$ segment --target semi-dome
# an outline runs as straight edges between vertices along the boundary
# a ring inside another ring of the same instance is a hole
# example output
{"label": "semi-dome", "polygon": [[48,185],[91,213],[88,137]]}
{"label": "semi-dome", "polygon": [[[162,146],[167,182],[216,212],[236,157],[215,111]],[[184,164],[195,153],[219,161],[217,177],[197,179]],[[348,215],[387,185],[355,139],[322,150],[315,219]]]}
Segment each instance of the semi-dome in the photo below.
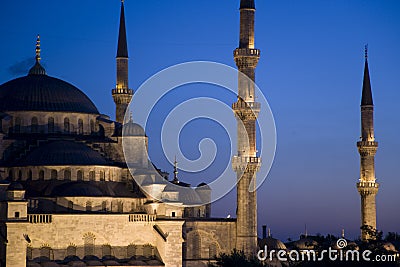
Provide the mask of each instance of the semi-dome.
{"label": "semi-dome", "polygon": [[145,132],[144,130],[139,124],[135,123],[131,120],[129,122],[123,125],[123,136],[141,136],[145,136]]}
{"label": "semi-dome", "polygon": [[73,141],[68,141],[65,140],[61,141],[53,141],[42,145],[35,149],[24,158],[17,164],[20,166],[47,166],[70,165],[110,165],[108,161],[98,152],[92,149],[86,145],[82,143],[78,143]]}
{"label": "semi-dome", "polygon": [[[35,72],[31,70],[30,74],[26,76],[17,78],[0,85],[0,111],[48,111],[71,112],[96,114],[100,114],[93,102],[80,90],[71,84],[59,79],[46,75],[42,72],[39,71]],[[34,67],[35,71],[38,67]]]}

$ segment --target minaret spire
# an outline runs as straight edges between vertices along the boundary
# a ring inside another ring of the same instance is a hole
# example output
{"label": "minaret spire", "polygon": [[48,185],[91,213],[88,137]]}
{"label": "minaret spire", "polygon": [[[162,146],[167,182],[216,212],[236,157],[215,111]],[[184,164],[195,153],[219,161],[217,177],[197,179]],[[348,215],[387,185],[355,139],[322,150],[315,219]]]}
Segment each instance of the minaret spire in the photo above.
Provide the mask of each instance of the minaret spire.
{"label": "minaret spire", "polygon": [[120,20],[118,40],[116,61],[117,65],[117,71],[116,88],[112,90],[112,94],[114,101],[116,105],[116,121],[123,124],[126,111],[133,95],[133,90],[129,89],[128,80],[128,54],[126,33],[125,18],[124,5],[124,1],[122,0],[121,3]]}
{"label": "minaret spire", "polygon": [[362,98],[361,105],[365,106],[369,105],[373,105],[373,101],[372,94],[370,79],[368,63],[368,45],[366,45],[365,48],[365,59],[364,74],[363,85],[362,94]]}
{"label": "minaret spire", "polygon": [[40,35],[38,34],[36,39],[35,56],[35,60],[36,60],[35,64],[29,71],[29,75],[46,75],[46,72],[42,65],[40,64],[41,58],[41,54],[40,39]]}
{"label": "minaret spire", "polygon": [[175,183],[179,183],[178,174],[178,170],[176,157],[175,155],[174,168],[174,177],[173,182]]}
{"label": "minaret spire", "polygon": [[36,43],[36,51],[35,49],[36,55],[36,62],[40,63],[41,57],[40,53],[41,55],[40,41],[40,36],[38,33]]}
{"label": "minaret spire", "polygon": [[375,155],[379,144],[375,141],[374,130],[374,109],[368,63],[368,49],[366,45],[365,50],[365,62],[363,83],[361,105],[361,140],[357,144],[358,149],[360,156],[360,178],[357,187],[361,197],[361,240],[366,241],[377,238],[370,233],[376,232],[376,195],[380,185],[376,182],[375,171]]}
{"label": "minaret spire", "polygon": [[238,122],[238,150],[237,155],[232,158],[232,166],[237,175],[237,200],[236,249],[241,250],[248,256],[254,256],[257,250],[257,204],[255,186],[256,173],[259,169],[261,160],[256,153],[256,121],[260,107],[260,103],[255,102],[255,90],[254,86],[255,76],[255,71],[260,55],[260,50],[255,49],[255,5],[254,0],[241,0],[240,5],[240,31],[239,46],[234,52],[234,59],[239,70],[238,93],[238,98],[237,102],[233,103],[232,107]]}

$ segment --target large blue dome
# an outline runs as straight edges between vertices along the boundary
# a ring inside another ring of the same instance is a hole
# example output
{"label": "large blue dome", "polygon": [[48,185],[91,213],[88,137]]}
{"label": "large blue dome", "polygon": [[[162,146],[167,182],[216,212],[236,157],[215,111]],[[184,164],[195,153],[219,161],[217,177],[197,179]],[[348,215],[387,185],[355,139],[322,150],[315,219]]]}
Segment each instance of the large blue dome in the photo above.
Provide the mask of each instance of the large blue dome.
{"label": "large blue dome", "polygon": [[0,85],[0,111],[6,112],[9,111],[49,111],[72,112],[84,113],[99,114],[98,110],[92,101],[80,90],[74,86],[62,80],[48,76],[44,74],[29,74],[29,75],[15,79]]}

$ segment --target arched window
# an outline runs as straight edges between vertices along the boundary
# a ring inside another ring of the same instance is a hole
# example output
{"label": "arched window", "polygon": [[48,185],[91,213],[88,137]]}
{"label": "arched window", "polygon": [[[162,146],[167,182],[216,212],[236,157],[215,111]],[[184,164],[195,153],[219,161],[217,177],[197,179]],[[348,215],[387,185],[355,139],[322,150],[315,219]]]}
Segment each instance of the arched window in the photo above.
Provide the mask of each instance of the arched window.
{"label": "arched window", "polygon": [[78,134],[82,135],[83,133],[83,121],[84,120],[80,119],[78,121]]}
{"label": "arched window", "polygon": [[136,251],[137,247],[133,244],[129,244],[127,248],[127,258],[130,258],[136,256]]}
{"label": "arched window", "polygon": [[85,233],[83,240],[84,238],[84,255],[87,256],[94,255],[95,241],[95,236],[91,233],[87,233],[86,235]]}
{"label": "arched window", "polygon": [[79,170],[77,172],[77,180],[79,181],[83,181],[83,171]]}
{"label": "arched window", "polygon": [[32,180],[33,176],[32,170],[29,170],[28,173],[28,179],[31,180]]}
{"label": "arched window", "polygon": [[103,257],[106,256],[111,256],[111,245],[107,244],[106,244],[102,246],[102,253]]}
{"label": "arched window", "polygon": [[64,173],[64,180],[71,180],[71,171],[69,170],[65,170]]}
{"label": "arched window", "polygon": [[95,171],[90,171],[89,174],[89,180],[91,181],[95,181]]}
{"label": "arched window", "polygon": [[18,180],[22,180],[22,172],[20,169],[18,172]]}
{"label": "arched window", "polygon": [[64,131],[65,133],[69,133],[70,131],[70,125],[69,118],[65,118],[64,121]]}
{"label": "arched window", "polygon": [[39,180],[44,180],[44,173],[45,175],[44,170],[40,170],[39,173]]}
{"label": "arched window", "polygon": [[67,248],[67,256],[76,256],[76,252],[77,248],[75,245],[69,245]]}
{"label": "arched window", "polygon": [[54,133],[55,130],[54,125],[54,119],[53,117],[49,117],[48,120],[48,132],[50,133]]}
{"label": "arched window", "polygon": [[86,204],[86,211],[92,211],[92,202],[91,201],[87,201]]}
{"label": "arched window", "polygon": [[37,117],[33,117],[31,120],[31,133],[38,133],[38,121]]}
{"label": "arched window", "polygon": [[105,172],[104,171],[100,171],[100,181],[105,181]]}
{"label": "arched window", "polygon": [[53,180],[57,179],[58,175],[57,170],[51,170],[51,179]]}
{"label": "arched window", "polygon": [[153,256],[153,246],[149,244],[147,244],[143,246],[143,256],[147,258],[148,258],[152,256]]}
{"label": "arched window", "polygon": [[44,258],[46,258],[50,260],[52,260],[51,254],[52,250],[48,245],[47,245],[40,247],[40,256]]}
{"label": "arched window", "polygon": [[16,133],[20,133],[21,129],[21,118],[17,117],[15,120],[14,131]]}
{"label": "arched window", "polygon": [[11,170],[10,169],[8,174],[10,175],[8,175],[10,180],[13,180],[13,171]]}
{"label": "arched window", "polygon": [[201,238],[199,233],[195,233],[193,239],[193,246],[192,257],[193,259],[197,259],[201,258]]}
{"label": "arched window", "polygon": [[209,258],[212,259],[216,258],[218,251],[218,247],[216,242],[212,242],[210,245],[209,250]]}
{"label": "arched window", "polygon": [[95,125],[93,120],[90,120],[90,127],[91,133],[94,133],[95,131]]}

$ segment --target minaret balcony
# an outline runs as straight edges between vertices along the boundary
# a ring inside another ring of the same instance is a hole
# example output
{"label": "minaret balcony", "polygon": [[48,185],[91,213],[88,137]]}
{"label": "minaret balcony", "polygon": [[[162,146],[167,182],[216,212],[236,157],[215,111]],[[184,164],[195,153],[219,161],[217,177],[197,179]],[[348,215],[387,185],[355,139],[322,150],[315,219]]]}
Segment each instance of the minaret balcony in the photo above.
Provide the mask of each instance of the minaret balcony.
{"label": "minaret balcony", "polygon": [[238,156],[233,156],[232,161],[232,166],[235,171],[242,170],[242,171],[246,169],[247,168],[254,168],[257,172],[261,164],[261,158],[259,157]]}
{"label": "minaret balcony", "polygon": [[262,105],[258,102],[247,102],[239,100],[239,101],[236,102],[232,104],[232,109],[235,110],[244,110],[251,109],[253,112],[258,114],[260,110],[261,106]]}
{"label": "minaret balcony", "polygon": [[252,56],[256,57],[260,57],[260,51],[259,49],[249,48],[238,48],[234,50],[234,57],[252,57]]}
{"label": "minaret balcony", "polygon": [[368,182],[360,181],[357,185],[358,192],[363,195],[377,194],[380,184],[376,182]]}
{"label": "minaret balcony", "polygon": [[112,89],[112,93],[113,95],[116,94],[126,94],[133,95],[133,91],[132,89],[120,88],[115,88],[117,89]]}

